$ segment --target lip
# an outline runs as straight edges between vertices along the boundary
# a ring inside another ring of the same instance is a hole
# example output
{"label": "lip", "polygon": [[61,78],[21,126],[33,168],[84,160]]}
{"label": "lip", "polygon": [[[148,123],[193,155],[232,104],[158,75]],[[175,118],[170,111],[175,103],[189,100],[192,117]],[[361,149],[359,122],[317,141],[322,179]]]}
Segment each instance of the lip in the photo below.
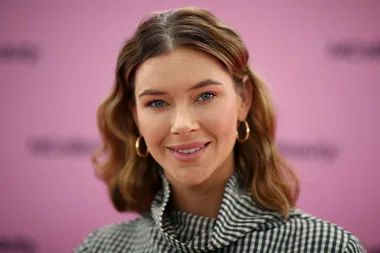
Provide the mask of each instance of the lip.
{"label": "lip", "polygon": [[[195,143],[184,144],[167,147],[169,151],[175,159],[180,162],[184,162],[187,163],[195,161],[201,157],[204,152],[208,149],[210,142],[193,142]],[[199,148],[197,147],[203,147],[197,151],[193,153],[182,153],[178,151],[178,150]]]}
{"label": "lip", "polygon": [[209,142],[192,142],[192,143],[176,145],[168,146],[169,149],[174,150],[181,150],[192,149],[200,147],[208,143]]}

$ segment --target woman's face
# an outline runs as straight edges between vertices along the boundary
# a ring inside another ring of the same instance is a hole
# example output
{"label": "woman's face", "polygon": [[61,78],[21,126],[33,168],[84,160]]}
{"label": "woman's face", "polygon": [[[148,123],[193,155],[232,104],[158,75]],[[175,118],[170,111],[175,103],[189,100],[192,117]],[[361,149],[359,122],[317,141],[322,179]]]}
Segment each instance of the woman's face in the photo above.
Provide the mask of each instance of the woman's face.
{"label": "woman's face", "polygon": [[236,139],[237,120],[244,121],[250,106],[250,98],[243,101],[235,89],[232,78],[216,59],[204,53],[189,49],[178,49],[171,53],[149,59],[142,64],[137,71],[135,81],[135,89],[136,105],[133,111],[135,121],[151,155],[162,167],[169,181],[187,185],[198,185],[214,175],[225,173],[231,174],[234,169],[233,150]]}

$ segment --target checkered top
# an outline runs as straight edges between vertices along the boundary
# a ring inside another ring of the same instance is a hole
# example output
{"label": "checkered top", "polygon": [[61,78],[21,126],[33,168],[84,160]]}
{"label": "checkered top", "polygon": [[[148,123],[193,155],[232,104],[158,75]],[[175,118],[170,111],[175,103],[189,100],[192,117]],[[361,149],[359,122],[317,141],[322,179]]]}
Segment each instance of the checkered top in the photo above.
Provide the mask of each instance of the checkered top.
{"label": "checkered top", "polygon": [[91,232],[73,252],[77,253],[115,253],[134,252],[138,253],[201,252],[261,252],[330,252],[361,253],[366,251],[357,238],[337,225],[324,221],[296,209],[291,211],[288,219],[284,219],[280,213],[262,208],[253,200],[249,192],[245,191],[237,172],[226,183],[225,191],[218,216],[214,219],[197,216],[187,213],[176,211],[170,211],[167,206],[170,198],[170,185],[167,179],[162,175],[163,187],[156,195],[149,212],[134,220],[109,225]]}

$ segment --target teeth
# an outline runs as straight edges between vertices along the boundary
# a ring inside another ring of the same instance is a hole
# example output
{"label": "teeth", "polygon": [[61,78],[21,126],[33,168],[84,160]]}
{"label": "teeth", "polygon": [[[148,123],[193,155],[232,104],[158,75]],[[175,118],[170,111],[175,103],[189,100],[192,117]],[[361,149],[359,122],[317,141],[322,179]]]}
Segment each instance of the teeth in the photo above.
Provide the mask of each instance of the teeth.
{"label": "teeth", "polygon": [[202,146],[197,148],[184,150],[175,150],[181,153],[187,154],[192,153],[193,153],[199,150],[203,147],[205,146],[203,144]]}

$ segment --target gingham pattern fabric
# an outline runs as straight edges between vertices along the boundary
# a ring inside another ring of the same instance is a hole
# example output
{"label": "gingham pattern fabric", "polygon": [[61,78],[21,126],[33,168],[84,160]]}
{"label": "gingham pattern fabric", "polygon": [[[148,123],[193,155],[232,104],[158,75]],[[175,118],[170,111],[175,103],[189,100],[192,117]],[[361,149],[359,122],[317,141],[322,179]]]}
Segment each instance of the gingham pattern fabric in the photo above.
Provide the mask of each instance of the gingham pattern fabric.
{"label": "gingham pattern fabric", "polygon": [[138,253],[211,252],[237,252],[241,253],[248,252],[308,252],[333,252],[356,253],[366,252],[357,238],[337,225],[318,219],[299,210],[292,210],[289,216],[286,220],[278,213],[259,207],[252,199],[249,193],[243,189],[239,176],[236,172],[229,180],[227,184],[218,216],[214,219],[196,216],[186,213],[169,210],[168,206],[170,195],[170,184],[163,175],[163,187],[156,195],[151,207],[151,211],[134,220],[110,225],[96,230],[89,234],[85,240],[73,251],[77,253],[115,253],[134,252]]}

